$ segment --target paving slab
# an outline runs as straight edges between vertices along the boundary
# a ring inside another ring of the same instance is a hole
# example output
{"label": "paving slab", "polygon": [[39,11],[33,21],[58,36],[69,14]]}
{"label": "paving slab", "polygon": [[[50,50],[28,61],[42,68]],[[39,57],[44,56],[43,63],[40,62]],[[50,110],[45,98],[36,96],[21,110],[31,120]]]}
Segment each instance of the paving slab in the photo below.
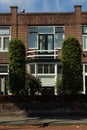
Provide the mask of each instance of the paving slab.
{"label": "paving slab", "polygon": [[74,124],[75,126],[75,124],[82,125],[87,124],[87,117],[85,116],[86,117],[82,116],[77,117],[79,116],[73,116],[71,117],[67,115],[68,116],[56,117],[58,116],[54,117],[53,116],[51,117],[0,117],[0,125],[4,125],[17,126],[26,126],[26,125],[30,126],[34,125],[32,126],[50,126],[65,125],[70,125]]}

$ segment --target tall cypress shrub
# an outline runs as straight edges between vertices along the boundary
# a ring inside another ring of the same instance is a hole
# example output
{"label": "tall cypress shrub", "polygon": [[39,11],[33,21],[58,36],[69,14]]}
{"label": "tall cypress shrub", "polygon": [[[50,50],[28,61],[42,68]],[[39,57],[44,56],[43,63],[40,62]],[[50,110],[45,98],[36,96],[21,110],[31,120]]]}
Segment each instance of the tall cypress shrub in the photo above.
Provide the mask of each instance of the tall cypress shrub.
{"label": "tall cypress shrub", "polygon": [[25,84],[25,48],[23,42],[19,39],[13,39],[15,40],[11,40],[9,46],[9,89],[11,93],[15,95],[19,95],[21,94],[21,90],[24,88]]}
{"label": "tall cypress shrub", "polygon": [[70,94],[75,93],[73,94],[78,93],[82,91],[83,81],[82,76],[82,72],[81,57],[81,49],[80,45],[78,41],[75,37],[71,37],[67,38],[63,43],[62,50],[62,83],[63,85],[62,90],[65,94],[66,93]]}

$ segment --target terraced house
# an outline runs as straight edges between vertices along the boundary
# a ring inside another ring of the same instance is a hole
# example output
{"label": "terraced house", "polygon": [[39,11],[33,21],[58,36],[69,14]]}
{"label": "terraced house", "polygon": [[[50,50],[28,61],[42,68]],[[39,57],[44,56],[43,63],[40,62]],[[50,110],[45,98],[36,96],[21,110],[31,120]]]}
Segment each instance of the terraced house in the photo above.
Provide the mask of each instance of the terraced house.
{"label": "terraced house", "polygon": [[5,93],[5,90],[6,78],[9,73],[8,60],[8,46],[9,40],[17,37],[21,39],[24,42],[26,50],[26,56],[27,60],[26,67],[27,73],[29,73],[40,78],[42,83],[42,88],[45,89],[49,89],[52,91],[51,92],[55,93],[55,86],[56,80],[57,78],[61,78],[61,67],[62,69],[61,62],[61,56],[62,42],[67,36],[72,35],[76,37],[79,41],[80,44],[82,48],[82,56],[83,76],[83,94],[87,93],[87,12],[82,12],[82,7],[78,5],[74,7],[74,11],[72,12],[68,12],[48,13],[27,13],[24,9],[20,12],[18,12],[18,7],[14,6],[10,7],[11,10],[10,13],[0,13],[0,92]]}

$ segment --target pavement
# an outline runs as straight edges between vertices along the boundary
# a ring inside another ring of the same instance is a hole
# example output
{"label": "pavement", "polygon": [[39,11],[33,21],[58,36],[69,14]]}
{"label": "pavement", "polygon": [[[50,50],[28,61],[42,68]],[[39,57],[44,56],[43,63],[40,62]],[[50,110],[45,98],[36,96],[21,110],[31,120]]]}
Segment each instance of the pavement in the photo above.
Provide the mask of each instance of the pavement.
{"label": "pavement", "polygon": [[13,126],[43,126],[41,127],[50,126],[65,125],[87,125],[87,114],[83,113],[77,113],[77,114],[73,112],[74,113],[68,112],[64,113],[66,114],[51,116],[46,116],[30,117],[20,117],[22,116],[18,117],[17,116],[13,117],[7,116],[0,117],[0,125]]}
{"label": "pavement", "polygon": [[[73,105],[69,105],[68,107],[58,106],[57,106],[54,104],[42,104],[44,105],[39,104],[35,105],[30,104],[30,106],[25,110],[21,110],[17,108],[15,108],[16,106],[15,107],[11,104],[6,104],[3,108],[1,104],[0,111],[0,126],[31,126],[49,126],[66,125],[87,125],[87,104],[81,104],[81,106],[77,107],[73,107]],[[37,108],[40,107],[39,109]]]}

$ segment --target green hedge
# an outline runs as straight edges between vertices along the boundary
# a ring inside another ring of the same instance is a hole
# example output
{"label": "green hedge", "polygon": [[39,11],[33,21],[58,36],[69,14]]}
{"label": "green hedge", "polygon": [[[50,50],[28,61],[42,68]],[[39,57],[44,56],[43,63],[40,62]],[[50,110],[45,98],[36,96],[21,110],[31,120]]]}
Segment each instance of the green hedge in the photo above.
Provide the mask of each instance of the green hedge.
{"label": "green hedge", "polygon": [[75,93],[73,94],[77,93],[80,93],[82,91],[83,87],[83,83],[82,70],[81,55],[81,49],[80,45],[78,41],[75,37],[68,37],[68,38],[64,40],[62,48],[62,80],[63,88],[63,92],[70,94]]}
{"label": "green hedge", "polygon": [[59,104],[66,103],[87,103],[87,95],[79,94],[64,95],[60,94],[62,95],[55,96],[57,95],[51,96],[39,96],[41,95],[37,96],[19,96],[5,95],[0,95],[0,103],[4,103],[2,102],[7,103],[29,103],[33,102],[34,103],[39,103],[37,102],[41,103],[46,102],[50,103],[54,102]]}

